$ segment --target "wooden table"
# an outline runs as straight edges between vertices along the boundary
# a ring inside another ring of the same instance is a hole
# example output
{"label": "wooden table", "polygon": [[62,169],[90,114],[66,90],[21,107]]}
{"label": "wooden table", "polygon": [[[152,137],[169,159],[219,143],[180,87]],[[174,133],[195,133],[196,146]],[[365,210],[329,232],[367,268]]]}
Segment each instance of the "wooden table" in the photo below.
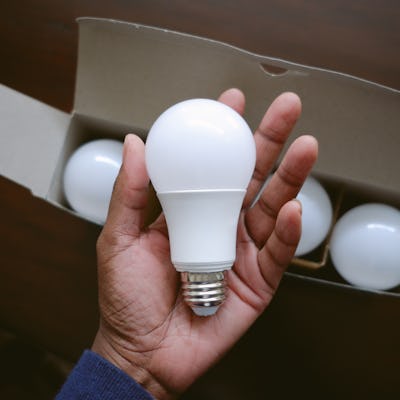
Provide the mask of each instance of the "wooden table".
{"label": "wooden table", "polygon": [[[92,16],[113,18],[157,26],[207,37],[229,43],[251,51],[296,62],[340,71],[400,89],[400,2],[387,0],[379,2],[334,0],[330,2],[285,0],[277,1],[248,0],[192,1],[131,0],[95,1],[18,0],[3,4],[0,16],[0,82],[65,111],[72,110],[77,48],[77,16]],[[398,393],[400,310],[388,303],[387,307],[377,306],[369,296],[351,297],[286,278],[269,310],[249,333],[222,362],[195,385],[186,396],[191,399],[220,397],[232,399],[277,394],[322,395],[326,398],[349,398],[356,395],[371,398]],[[85,347],[90,346],[98,321],[95,244],[100,228],[67,214],[30,194],[27,190],[2,177],[0,181],[1,244],[0,273],[0,325],[37,344],[70,359],[75,359]]]}

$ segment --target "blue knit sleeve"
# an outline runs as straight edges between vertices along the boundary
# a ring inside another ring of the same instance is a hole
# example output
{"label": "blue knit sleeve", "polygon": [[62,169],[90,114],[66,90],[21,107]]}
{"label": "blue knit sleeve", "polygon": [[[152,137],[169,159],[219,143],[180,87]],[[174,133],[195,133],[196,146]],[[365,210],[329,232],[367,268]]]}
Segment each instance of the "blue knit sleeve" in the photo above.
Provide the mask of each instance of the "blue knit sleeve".
{"label": "blue knit sleeve", "polygon": [[151,400],[155,400],[150,394],[129,376],[121,370],[97,354],[87,349],[77,363],[58,394],[55,400]]}

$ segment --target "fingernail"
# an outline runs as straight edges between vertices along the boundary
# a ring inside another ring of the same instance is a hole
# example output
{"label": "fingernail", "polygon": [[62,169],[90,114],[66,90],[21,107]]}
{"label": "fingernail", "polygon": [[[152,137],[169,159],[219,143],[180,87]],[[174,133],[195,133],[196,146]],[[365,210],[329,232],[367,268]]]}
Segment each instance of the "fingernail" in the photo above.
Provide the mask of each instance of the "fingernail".
{"label": "fingernail", "polygon": [[297,203],[299,210],[300,214],[302,214],[302,203],[297,198],[293,200],[295,201],[293,202]]}
{"label": "fingernail", "polygon": [[123,163],[125,160],[128,147],[128,143],[130,139],[131,134],[130,133],[126,135],[124,139],[123,153],[122,158]]}

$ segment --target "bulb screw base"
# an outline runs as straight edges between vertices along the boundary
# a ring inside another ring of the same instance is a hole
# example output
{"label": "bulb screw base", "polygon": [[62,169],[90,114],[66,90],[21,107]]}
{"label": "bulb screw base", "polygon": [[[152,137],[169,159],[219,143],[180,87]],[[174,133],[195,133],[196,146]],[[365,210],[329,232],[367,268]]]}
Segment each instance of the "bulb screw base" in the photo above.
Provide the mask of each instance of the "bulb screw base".
{"label": "bulb screw base", "polygon": [[224,271],[218,271],[216,272],[199,273],[195,272],[182,272],[181,275],[183,294],[184,299],[196,315],[203,316],[208,316],[214,314],[226,298],[226,290],[227,288]]}

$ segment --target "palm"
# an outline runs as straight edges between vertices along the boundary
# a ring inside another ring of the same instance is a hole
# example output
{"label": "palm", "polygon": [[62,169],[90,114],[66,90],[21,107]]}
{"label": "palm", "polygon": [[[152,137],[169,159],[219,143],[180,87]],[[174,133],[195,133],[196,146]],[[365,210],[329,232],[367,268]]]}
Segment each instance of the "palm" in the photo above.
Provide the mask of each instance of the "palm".
{"label": "palm", "polygon": [[[162,216],[146,230],[142,229],[147,197],[148,178],[144,163],[144,148],[139,139],[131,135],[124,148],[124,163],[118,178],[110,207],[109,216],[98,243],[100,304],[102,320],[101,327],[93,348],[111,359],[116,354],[128,363],[145,370],[167,393],[181,392],[233,345],[269,303],[278,285],[285,267],[292,257],[300,235],[300,216],[298,204],[289,200],[294,198],[315,161],[317,149],[315,140],[308,137],[301,138],[291,146],[276,173],[253,208],[248,208],[274,163],[300,111],[298,99],[290,95],[281,95],[269,109],[255,135],[257,150],[256,170],[248,189],[238,227],[237,255],[234,267],[228,274],[228,297],[216,314],[207,318],[195,316],[184,303],[180,291],[179,276],[170,261],[168,233]],[[220,99],[241,113],[244,107],[244,99],[236,92],[227,91]],[[104,351],[105,343],[112,351]],[[133,369],[132,376],[138,377]]]}
{"label": "palm", "polygon": [[[112,275],[102,281],[106,284],[100,291],[107,296],[111,292],[117,300],[110,305],[106,298],[101,300],[103,323],[110,326],[119,326],[119,335],[127,339],[128,351],[132,353],[138,352],[151,355],[149,368],[159,380],[174,390],[185,387],[188,381],[192,381],[216,360],[216,354],[222,355],[238,338],[244,331],[243,327],[248,325],[268,303],[268,293],[272,293],[272,288],[268,288],[265,280],[255,279],[258,287],[252,288],[246,277],[257,275],[259,268],[257,260],[258,247],[252,242],[241,243],[238,247],[238,261],[234,268],[237,272],[231,271],[228,279],[229,289],[229,297],[220,313],[213,318],[197,318],[184,303],[179,290],[179,277],[169,259],[169,239],[162,230],[151,228],[134,241],[132,245],[124,249],[111,260],[106,261],[116,267],[108,270]],[[172,359],[179,359],[180,363],[172,363]],[[245,271],[244,276],[239,276],[239,271]],[[137,337],[143,338],[137,346]],[[231,313],[235,313],[235,318],[231,318]],[[253,292],[253,296],[245,295]],[[188,370],[192,376],[188,378]],[[169,362],[169,368],[164,367]],[[240,321],[239,325],[234,321]]]}

